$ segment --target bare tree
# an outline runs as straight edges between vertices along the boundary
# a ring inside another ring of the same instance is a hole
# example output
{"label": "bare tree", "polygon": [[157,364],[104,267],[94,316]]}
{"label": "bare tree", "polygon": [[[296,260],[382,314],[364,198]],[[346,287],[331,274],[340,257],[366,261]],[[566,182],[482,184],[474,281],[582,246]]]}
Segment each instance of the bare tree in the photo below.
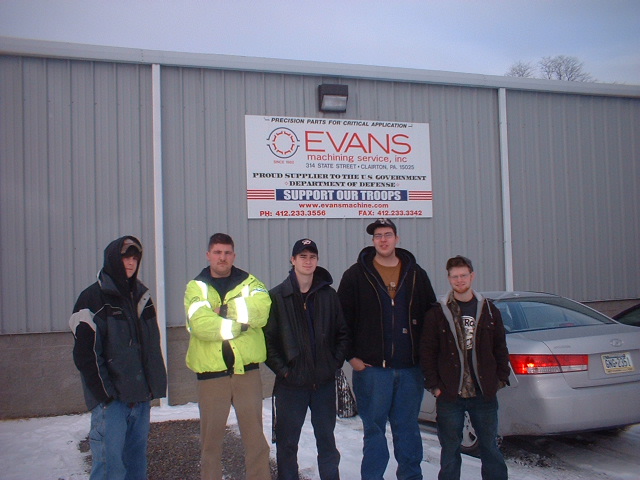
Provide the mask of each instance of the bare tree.
{"label": "bare tree", "polygon": [[559,55],[554,57],[543,57],[538,64],[542,77],[548,79],[585,82],[593,81],[591,75],[583,71],[583,64],[576,57]]}
{"label": "bare tree", "polygon": [[535,77],[535,69],[530,62],[518,61],[511,66],[509,70],[505,74],[505,76],[533,78]]}
{"label": "bare tree", "polygon": [[529,62],[519,61],[513,64],[505,74],[506,76],[549,79],[557,80],[587,82],[596,81],[591,75],[583,70],[583,63],[576,57],[561,55],[553,57],[543,57],[537,64],[533,65]]}

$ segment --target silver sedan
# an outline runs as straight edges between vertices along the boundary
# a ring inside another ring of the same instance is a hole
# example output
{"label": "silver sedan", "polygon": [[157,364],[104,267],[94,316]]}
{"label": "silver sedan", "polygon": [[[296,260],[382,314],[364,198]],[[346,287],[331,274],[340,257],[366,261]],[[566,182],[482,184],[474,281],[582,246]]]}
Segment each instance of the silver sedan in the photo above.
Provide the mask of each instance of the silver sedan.
{"label": "silver sedan", "polygon": [[[482,295],[493,300],[501,312],[506,329],[511,368],[510,385],[499,392],[499,434],[503,436],[560,434],[609,429],[640,423],[640,329],[618,323],[606,316],[582,304],[557,295],[529,292],[489,292]],[[421,420],[435,421],[435,398],[426,391],[421,409]],[[463,451],[472,452],[477,444],[473,429],[467,417],[464,434]]]}

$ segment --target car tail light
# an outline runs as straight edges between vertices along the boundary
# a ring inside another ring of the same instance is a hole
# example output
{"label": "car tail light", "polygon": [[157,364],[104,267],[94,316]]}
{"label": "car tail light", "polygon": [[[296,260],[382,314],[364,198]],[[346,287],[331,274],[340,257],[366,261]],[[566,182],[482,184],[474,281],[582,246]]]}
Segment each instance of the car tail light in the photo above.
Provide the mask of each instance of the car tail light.
{"label": "car tail light", "polygon": [[516,354],[511,354],[510,357],[511,364],[515,374],[524,375],[541,374],[574,372],[579,371],[588,371],[588,355],[538,355]]}

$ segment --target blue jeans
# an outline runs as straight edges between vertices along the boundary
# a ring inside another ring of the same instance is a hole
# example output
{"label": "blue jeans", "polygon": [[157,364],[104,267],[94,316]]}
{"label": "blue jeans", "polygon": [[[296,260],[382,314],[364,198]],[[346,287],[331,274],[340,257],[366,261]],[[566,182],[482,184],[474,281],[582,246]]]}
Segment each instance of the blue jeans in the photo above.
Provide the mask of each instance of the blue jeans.
{"label": "blue jeans", "polygon": [[353,388],[359,414],[363,422],[364,432],[363,458],[361,466],[361,476],[363,480],[382,480],[388,463],[389,457],[386,435],[386,425],[388,420],[391,428],[395,458],[398,464],[396,475],[398,480],[418,480],[423,479],[421,465],[423,457],[423,450],[418,421],[418,416],[423,395],[423,376],[419,367],[400,369],[392,369],[376,367],[367,367],[363,371],[353,371]]}
{"label": "blue jeans", "polygon": [[441,449],[439,480],[459,480],[461,471],[461,446],[465,412],[468,411],[473,426],[478,439],[482,466],[481,470],[482,480],[506,480],[508,476],[506,464],[497,444],[498,414],[498,404],[497,399],[488,400],[481,395],[470,398],[463,398],[459,397],[454,401],[448,401],[441,398],[437,398],[437,428]]}
{"label": "blue jeans", "polygon": [[292,388],[277,383],[274,390],[276,410],[276,420],[275,429],[276,435],[278,475],[278,480],[299,480],[297,456],[299,439],[308,408],[311,412],[311,420],[318,453],[317,457],[320,479],[325,480],[339,480],[339,467],[340,455],[336,447],[334,433],[336,421],[336,391],[335,380],[319,386],[317,390]]}
{"label": "blue jeans", "polygon": [[90,480],[147,480],[147,444],[150,425],[150,402],[142,402],[130,405],[114,399],[109,405],[100,404],[91,411],[91,427],[89,436],[92,455],[92,468]]}

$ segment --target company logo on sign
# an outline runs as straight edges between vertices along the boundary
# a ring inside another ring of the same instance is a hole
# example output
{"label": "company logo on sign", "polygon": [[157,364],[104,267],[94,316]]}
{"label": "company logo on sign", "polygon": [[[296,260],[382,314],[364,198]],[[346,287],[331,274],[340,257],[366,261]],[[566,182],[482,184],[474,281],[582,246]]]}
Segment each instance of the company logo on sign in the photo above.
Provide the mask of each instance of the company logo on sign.
{"label": "company logo on sign", "polygon": [[289,158],[296,154],[299,147],[299,140],[294,132],[290,129],[281,127],[272,131],[268,138],[268,147],[274,155],[280,158]]}

